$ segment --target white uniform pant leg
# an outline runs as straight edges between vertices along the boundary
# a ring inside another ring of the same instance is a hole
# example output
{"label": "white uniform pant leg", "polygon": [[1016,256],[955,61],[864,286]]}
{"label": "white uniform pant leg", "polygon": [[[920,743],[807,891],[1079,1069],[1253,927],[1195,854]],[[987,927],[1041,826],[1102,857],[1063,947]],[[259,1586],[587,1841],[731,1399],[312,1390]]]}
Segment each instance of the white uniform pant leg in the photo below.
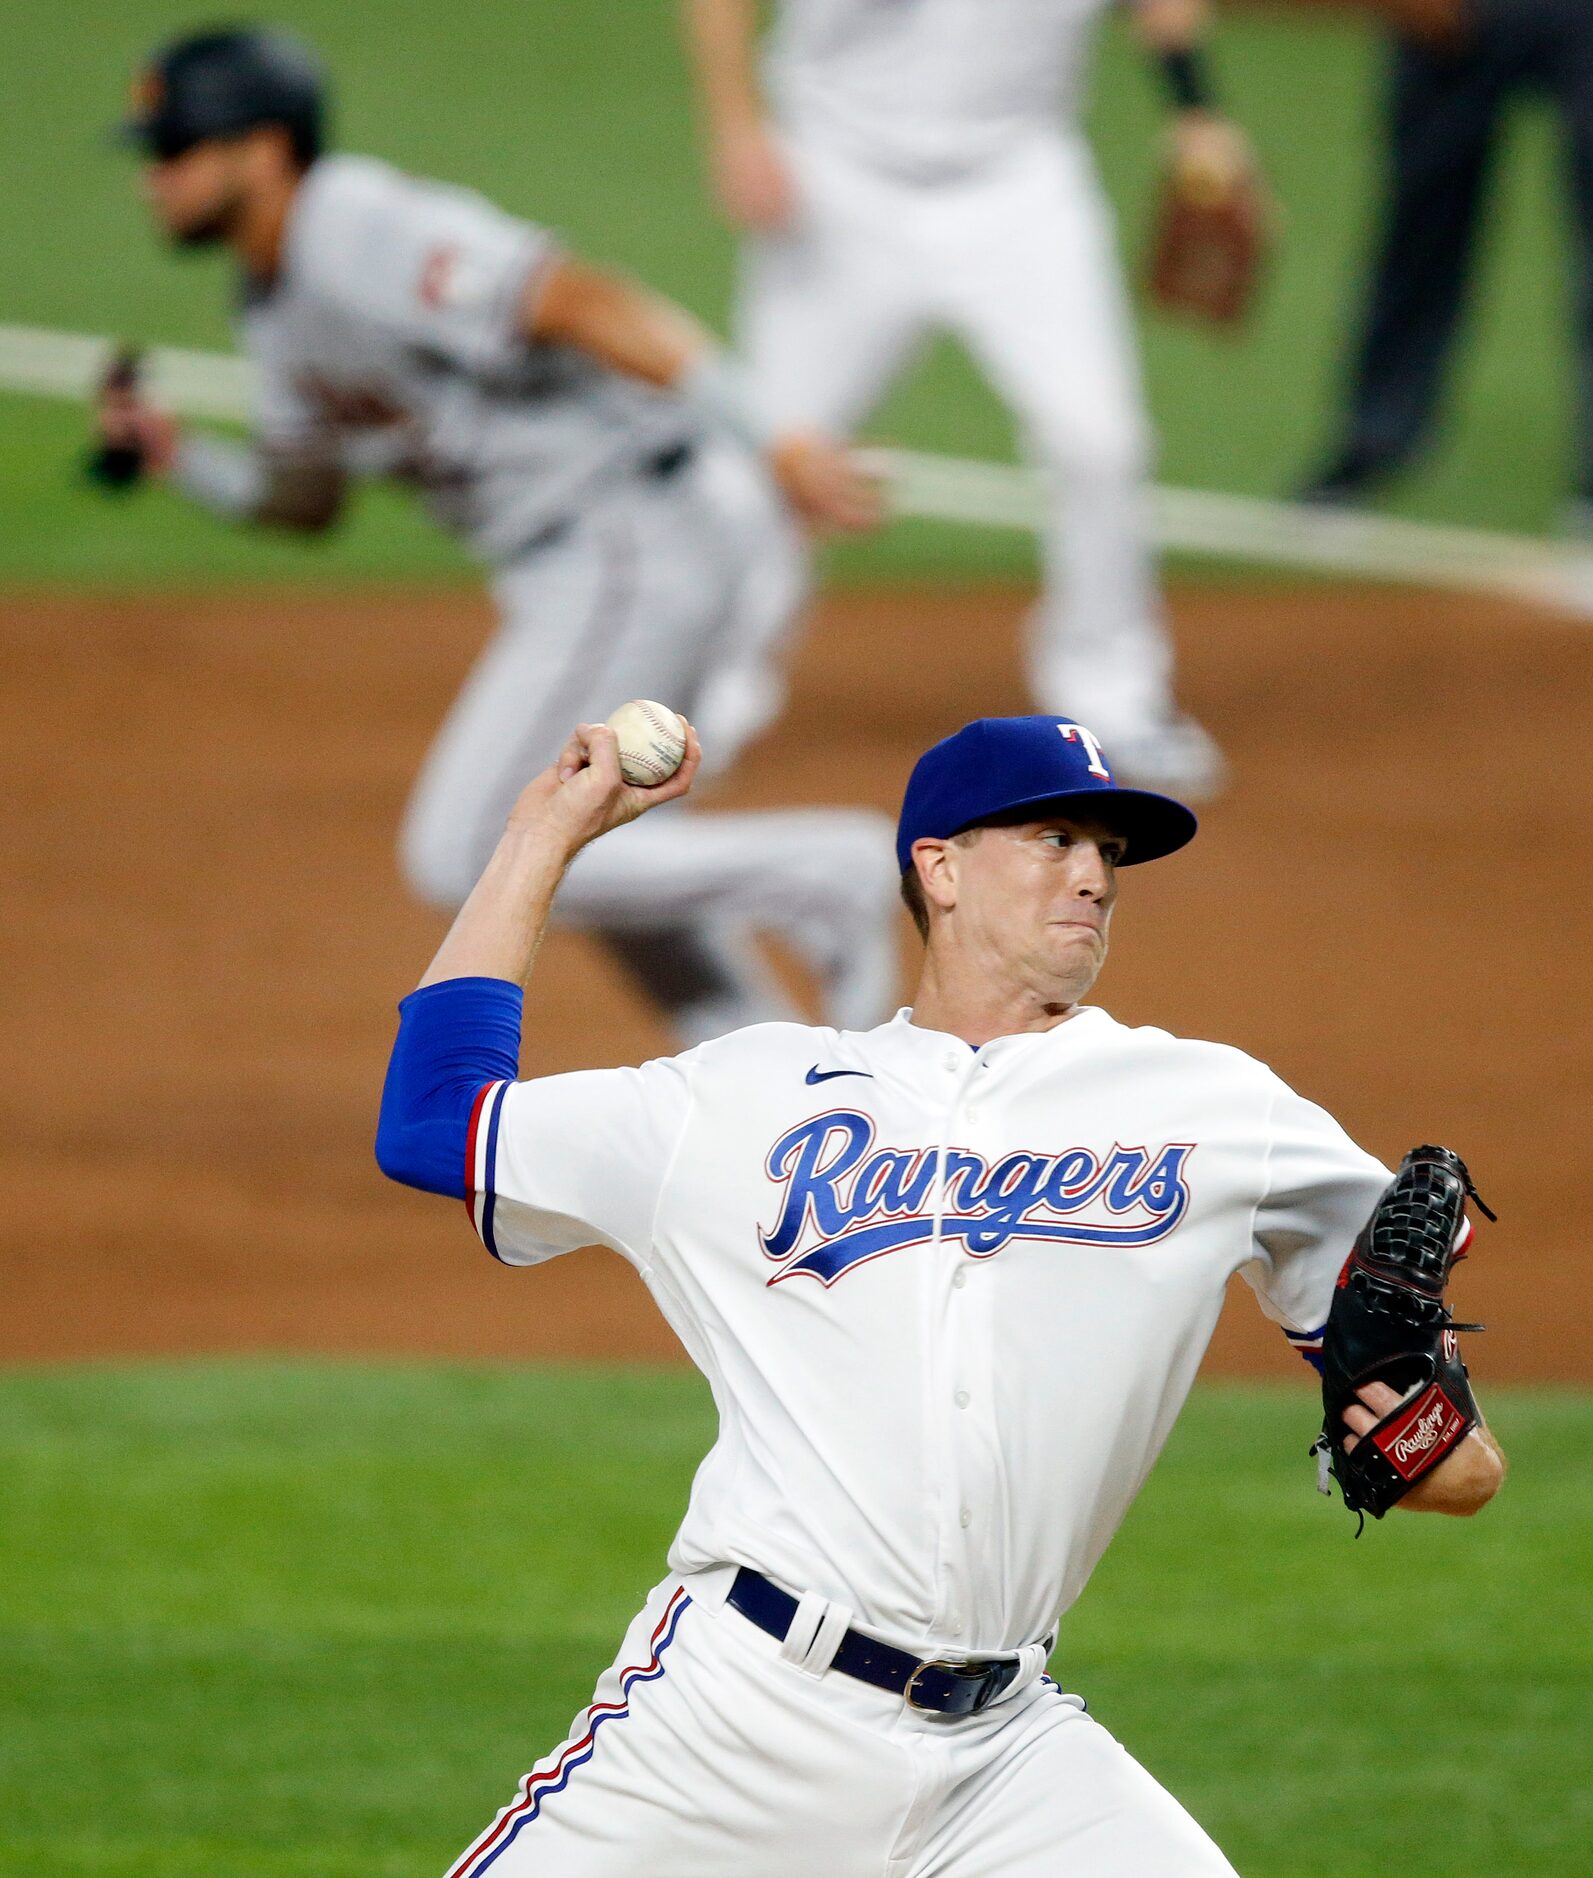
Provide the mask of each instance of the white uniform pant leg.
{"label": "white uniform pant leg", "polygon": [[827,1699],[796,1669],[731,1631],[741,1619],[694,1602],[689,1589],[672,1579],[654,1591],[567,1741],[527,1774],[515,1799],[450,1870],[447,1878],[755,1878],[880,1878],[914,1791],[910,1756],[868,1723],[865,1703]]}
{"label": "white uniform pant leg", "polygon": [[945,269],[943,290],[949,321],[1020,422],[1028,449],[1055,483],[1055,507],[1043,541],[1047,590],[1031,624],[1028,686],[1040,708],[1079,717],[1106,740],[1151,729],[1171,715],[1172,656],[1151,555],[1147,488],[1151,450],[1135,347],[1133,314],[1123,285],[1109,208],[1082,138],[1038,135],[1013,156],[947,193],[935,219],[935,237]]}
{"label": "white uniform pant leg", "polygon": [[691,466],[664,481],[640,479],[616,487],[554,542],[499,571],[492,585],[502,624],[481,654],[440,729],[413,788],[399,840],[402,870],[420,897],[447,909],[459,906],[485,865],[520,788],[556,755],[576,722],[600,719],[630,697],[655,697],[690,715],[704,738],[706,773],[724,769],[783,699],[781,660],[806,592],[800,546],[766,479],[741,452],[708,444]]}
{"label": "white uniform pant leg", "polygon": [[798,198],[794,226],[783,235],[753,239],[742,251],[735,334],[768,412],[779,425],[845,435],[864,419],[904,364],[928,324],[928,285],[910,243],[899,187],[865,168],[788,138],[785,145]]}
{"label": "white uniform pant leg", "polygon": [[[745,361],[762,408],[777,431],[809,430],[846,438],[864,420],[902,369],[926,328],[922,272],[902,243],[902,225],[890,189],[853,164],[787,140],[797,203],[793,228],[781,235],[751,239],[741,249],[732,326],[736,346]],[[735,711],[757,697],[730,672],[712,700]],[[806,585],[811,580],[809,548],[799,535],[796,548]]]}
{"label": "white uniform pant leg", "polygon": [[786,699],[788,655],[810,598],[811,578],[805,538],[765,470],[738,445],[713,441],[703,446],[693,485],[693,499],[713,520],[714,531],[732,544],[730,591],[723,628],[704,667],[689,714],[703,742],[705,778],[728,769],[746,745],[778,717]]}
{"label": "white uniform pant leg", "polygon": [[1006,1706],[1000,1704],[970,1726],[965,1743],[947,1746],[950,1777],[939,1794],[935,1820],[910,1868],[910,1878],[1233,1878],[1233,1868],[1201,1827],[1108,1732],[1047,1681]]}
{"label": "white uniform pant leg", "polygon": [[520,789],[556,756],[576,722],[602,717],[631,696],[677,697],[694,671],[717,594],[707,587],[694,618],[672,618],[673,571],[644,530],[634,504],[620,494],[571,526],[558,540],[499,571],[492,584],[502,623],[474,665],[432,744],[411,794],[398,841],[402,870],[419,897],[449,911],[462,903],[490,856]]}
{"label": "white uniform pant leg", "polygon": [[[892,828],[887,818],[867,810],[821,809],[699,814],[683,803],[655,812],[583,849],[566,876],[557,908],[561,919],[623,935],[692,922],[730,956],[752,931],[775,932],[787,940],[820,981],[825,1020],[839,1029],[871,1029],[894,1009],[897,984],[897,885]],[[739,996],[740,1010],[705,996],[699,1010],[676,1010],[676,1028],[693,1041],[745,1024],[790,1015],[773,987],[759,983],[769,1008],[753,1009],[754,990]]]}
{"label": "white uniform pant leg", "polygon": [[[618,490],[560,540],[500,574],[493,587],[505,620],[468,677],[417,780],[399,842],[404,871],[423,898],[449,909],[461,903],[485,865],[520,788],[555,756],[575,723],[599,719],[629,697],[656,697],[701,720],[704,737],[731,755],[779,690],[777,656],[801,587],[789,530],[746,464],[708,461],[678,478]],[[619,831],[582,853],[559,896],[558,919],[626,937],[620,953],[689,1043],[747,1024],[795,1014],[749,941],[752,923],[784,932],[820,974],[832,1020],[848,1028],[868,1028],[888,1014],[895,985],[894,857],[886,818],[857,810],[703,818],[673,809]]]}

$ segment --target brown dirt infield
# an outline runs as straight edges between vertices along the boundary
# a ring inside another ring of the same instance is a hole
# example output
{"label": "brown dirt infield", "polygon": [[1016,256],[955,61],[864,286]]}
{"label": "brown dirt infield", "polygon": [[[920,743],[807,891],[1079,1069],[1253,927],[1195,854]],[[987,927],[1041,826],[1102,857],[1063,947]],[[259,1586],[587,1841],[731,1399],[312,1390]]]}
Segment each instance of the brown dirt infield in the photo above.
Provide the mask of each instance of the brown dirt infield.
{"label": "brown dirt infield", "polygon": [[[482,600],[451,592],[188,595],[121,602],[9,597],[3,612],[3,1104],[0,1359],[266,1348],[491,1355],[662,1356],[674,1348],[638,1283],[609,1255],[584,1253],[531,1275],[494,1268],[457,1211],[383,1183],[368,1147],[396,997],[414,980],[439,931],[395,881],[390,839],[409,776],[489,620]],[[1502,603],[1367,590],[1186,592],[1177,603],[1189,701],[1230,747],[1236,779],[1191,851],[1129,880],[1101,1000],[1123,1018],[1232,1041],[1265,1058],[1386,1157],[1421,1137],[1462,1146],[1500,1216],[1463,1279],[1461,1303],[1493,1326],[1477,1357],[1485,1377],[1590,1379],[1581,1169],[1590,1064],[1587,756],[1593,724],[1593,634]],[[1023,708],[1013,651],[1021,594],[834,599],[805,643],[792,713],[722,794],[726,804],[844,800],[891,806],[913,754],[968,714]],[[556,936],[545,950],[528,1015],[527,1072],[635,1059],[667,1041],[606,964],[576,937]],[[1211,1359],[1218,1368],[1292,1373],[1281,1342],[1243,1298],[1227,1314]]]}

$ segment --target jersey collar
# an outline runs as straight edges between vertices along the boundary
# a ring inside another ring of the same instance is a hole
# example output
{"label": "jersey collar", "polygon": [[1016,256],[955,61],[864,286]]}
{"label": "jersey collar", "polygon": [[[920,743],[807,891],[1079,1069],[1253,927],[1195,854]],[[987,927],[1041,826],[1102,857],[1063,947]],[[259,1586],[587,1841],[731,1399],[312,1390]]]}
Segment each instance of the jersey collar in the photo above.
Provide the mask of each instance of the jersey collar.
{"label": "jersey collar", "polygon": [[971,1058],[1008,1054],[1014,1051],[1077,1038],[1113,1021],[1102,1007],[1082,1005],[1063,1023],[1044,1031],[1020,1032],[994,1038],[977,1048],[953,1034],[914,1023],[911,1006],[904,1006],[886,1023],[870,1034],[881,1042],[888,1042],[916,1052],[943,1052],[953,1048]]}

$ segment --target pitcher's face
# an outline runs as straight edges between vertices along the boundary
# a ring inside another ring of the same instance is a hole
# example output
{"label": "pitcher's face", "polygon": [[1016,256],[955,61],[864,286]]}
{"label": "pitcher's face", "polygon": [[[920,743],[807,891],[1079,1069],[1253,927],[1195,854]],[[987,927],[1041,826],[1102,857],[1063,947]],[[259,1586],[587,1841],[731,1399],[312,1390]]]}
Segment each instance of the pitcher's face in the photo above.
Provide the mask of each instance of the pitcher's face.
{"label": "pitcher's face", "polygon": [[1104,823],[1086,816],[1054,816],[1028,822],[981,827],[972,838],[939,845],[943,875],[937,905],[949,894],[951,919],[938,922],[931,942],[950,943],[974,959],[1000,986],[1031,991],[1048,1003],[1075,1003],[1089,992],[1106,958],[1111,916],[1117,893],[1117,868],[1127,847],[1124,839]]}

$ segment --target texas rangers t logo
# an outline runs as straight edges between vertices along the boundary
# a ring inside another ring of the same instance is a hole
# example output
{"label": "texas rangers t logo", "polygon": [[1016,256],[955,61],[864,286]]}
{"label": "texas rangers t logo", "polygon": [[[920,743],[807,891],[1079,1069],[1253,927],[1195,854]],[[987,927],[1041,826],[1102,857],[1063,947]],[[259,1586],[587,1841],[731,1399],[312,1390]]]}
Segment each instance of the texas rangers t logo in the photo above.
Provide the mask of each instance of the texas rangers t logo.
{"label": "texas rangers t logo", "polygon": [[1059,723],[1057,727],[1065,741],[1081,743],[1087,755],[1088,772],[1110,782],[1110,772],[1105,762],[1099,740],[1089,730],[1075,723]]}
{"label": "texas rangers t logo", "polygon": [[990,1165],[982,1156],[961,1150],[929,1149],[874,1149],[874,1124],[856,1111],[838,1110],[802,1122],[782,1135],[768,1154],[765,1173],[781,1192],[775,1222],[758,1236],[765,1256],[780,1265],[769,1284],[803,1273],[830,1285],[861,1262],[934,1238],[935,1224],[928,1210],[936,1187],[944,1186],[941,1237],[961,1240],[973,1257],[990,1257],[1015,1239],[1126,1247],[1153,1244],[1172,1232],[1186,1212],[1190,1196],[1185,1171],[1194,1143],[1168,1143],[1155,1152],[1116,1144],[1104,1157],[1080,1146],[1052,1154],[1017,1151]]}

